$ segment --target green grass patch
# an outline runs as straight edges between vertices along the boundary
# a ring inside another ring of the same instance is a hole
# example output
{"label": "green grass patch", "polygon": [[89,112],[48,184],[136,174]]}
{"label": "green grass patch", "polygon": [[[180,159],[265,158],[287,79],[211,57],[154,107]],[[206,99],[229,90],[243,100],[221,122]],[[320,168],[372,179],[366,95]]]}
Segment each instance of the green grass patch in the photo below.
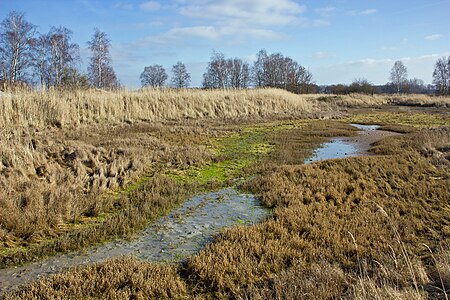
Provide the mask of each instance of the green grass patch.
{"label": "green grass patch", "polygon": [[244,176],[243,171],[274,150],[276,144],[268,142],[268,134],[278,131],[288,130],[302,126],[310,122],[305,120],[300,121],[278,122],[249,126],[227,135],[213,139],[207,147],[216,155],[215,161],[209,163],[201,166],[193,166],[187,169],[182,170],[178,169],[166,171],[166,174],[177,181],[190,183],[196,182],[202,185],[212,182],[224,183],[231,180]]}
{"label": "green grass patch", "polygon": [[357,114],[347,118],[343,119],[343,121],[352,123],[371,124],[376,124],[387,125],[392,124],[410,126],[417,128],[430,128],[434,127],[450,125],[450,115],[438,114],[415,113],[403,112],[377,112],[375,113],[369,113]]}

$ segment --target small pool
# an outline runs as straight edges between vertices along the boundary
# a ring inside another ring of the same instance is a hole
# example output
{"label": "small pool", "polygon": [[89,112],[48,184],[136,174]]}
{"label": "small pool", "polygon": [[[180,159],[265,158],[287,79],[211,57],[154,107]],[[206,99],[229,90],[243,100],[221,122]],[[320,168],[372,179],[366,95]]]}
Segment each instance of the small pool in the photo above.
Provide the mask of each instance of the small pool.
{"label": "small pool", "polygon": [[[359,149],[356,143],[350,142],[348,138],[334,138],[330,141],[321,145],[321,147],[315,150],[313,155],[304,161],[305,164],[309,164],[318,161],[330,159],[335,159],[356,156],[361,154]],[[381,127],[378,125],[370,125],[354,124],[350,124],[359,129],[361,134],[369,132],[374,131]]]}

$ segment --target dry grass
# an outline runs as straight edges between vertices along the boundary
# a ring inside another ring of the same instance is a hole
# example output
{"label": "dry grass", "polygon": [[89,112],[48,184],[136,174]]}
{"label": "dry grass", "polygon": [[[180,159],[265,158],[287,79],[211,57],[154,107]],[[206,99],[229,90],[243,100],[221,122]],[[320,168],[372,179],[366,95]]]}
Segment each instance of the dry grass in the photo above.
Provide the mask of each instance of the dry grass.
{"label": "dry grass", "polygon": [[[448,289],[448,243],[450,232],[448,189],[449,128],[415,131],[404,138],[390,138],[377,144],[373,152],[384,156],[355,158],[299,166],[314,148],[330,136],[355,134],[348,125],[327,121],[304,123],[301,128],[287,127],[269,134],[267,142],[277,150],[268,154],[265,161],[247,172],[260,174],[246,187],[261,195],[266,206],[274,207],[274,218],[250,227],[238,227],[227,230],[202,252],[191,258],[181,271],[168,266],[150,265],[127,259],[113,261],[50,278],[9,297],[22,298],[57,297],[76,298],[78,294],[86,298],[104,297],[181,297],[190,296],[252,298],[290,298],[300,294],[302,298],[403,299],[420,298],[427,294],[443,298],[442,290]],[[0,229],[1,265],[12,265],[59,251],[68,251],[120,235],[127,235],[181,202],[198,189],[195,184],[180,182],[161,175],[169,169],[181,170],[204,165],[217,159],[217,155],[203,146],[210,139],[228,132],[238,132],[240,126],[229,126],[218,120],[225,118],[261,120],[277,113],[279,118],[319,113],[320,105],[315,96],[298,96],[277,90],[217,91],[201,91],[145,90],[147,91],[111,93],[95,91],[41,94],[22,91],[10,98],[2,98],[0,165]],[[413,122],[426,123],[432,119],[436,126],[449,119],[413,116]],[[166,276],[167,282],[148,286],[154,279],[152,272]],[[405,115],[395,115],[387,125],[393,126]],[[96,294],[95,289],[105,287],[102,294]],[[360,99],[364,104],[370,103],[370,99]],[[324,106],[326,111],[337,103]],[[432,258],[424,243],[431,248]]]}
{"label": "dry grass", "polygon": [[[111,235],[122,234],[131,230],[130,225],[140,222],[129,221],[123,230],[118,228],[111,230],[103,229],[108,220],[122,216],[123,208],[128,205],[128,195],[116,195],[119,190],[130,190],[130,184],[168,170],[180,170],[203,165],[218,156],[204,146],[209,139],[233,130],[224,125],[222,119],[240,119],[232,122],[243,123],[242,119],[262,120],[272,115],[282,118],[304,114],[319,113],[321,109],[314,100],[306,100],[299,96],[277,89],[255,90],[219,90],[211,91],[193,90],[149,89],[135,92],[121,91],[113,93],[95,90],[34,92],[29,90],[18,90],[8,94],[3,94],[0,100],[0,132],[1,136],[0,155],[0,265],[22,262],[50,252],[73,249],[87,243],[66,236],[86,236],[87,232],[96,232],[90,241],[97,242]],[[166,209],[179,202],[172,200],[173,196],[169,194]],[[155,213],[162,213],[161,209],[155,206]],[[26,247],[26,253],[19,251],[22,247]]]}
{"label": "dry grass", "polygon": [[122,257],[122,258],[87,267],[77,269],[71,272],[70,275],[56,275],[37,284],[32,284],[18,292],[7,295],[4,299],[122,299],[178,299],[185,298],[187,291],[185,282],[179,277],[177,268],[172,266],[155,264],[143,262],[133,258]]}
{"label": "dry grass", "polygon": [[[130,232],[132,227],[143,223],[146,217],[155,216],[163,212],[161,205],[153,205],[155,200],[154,196],[167,187],[177,192],[166,195],[164,209],[168,209],[180,201],[182,196],[187,197],[187,193],[179,191],[178,183],[167,183],[157,188],[154,195],[145,193],[148,197],[148,207],[140,217],[130,216],[135,219],[126,221],[123,212],[125,207],[143,208],[128,199],[133,196],[129,192],[137,187],[129,184],[137,181],[140,176],[146,175],[150,185],[153,181],[161,183],[157,173],[163,168],[185,168],[192,165],[200,165],[208,161],[213,157],[213,153],[199,144],[209,135],[219,134],[218,130],[176,125],[167,126],[163,125],[138,124],[99,128],[91,131],[80,129],[70,131],[61,129],[41,130],[31,132],[12,130],[2,130],[6,139],[2,140],[0,168],[0,265],[4,265],[22,262],[47,253],[69,250],[113,236]],[[89,234],[93,235],[85,241],[80,240]],[[19,251],[22,247],[26,247],[26,253]],[[123,227],[110,224],[125,224]],[[117,193],[125,188],[125,192]]]}
{"label": "dry grass", "polygon": [[266,117],[277,115],[278,118],[284,116],[295,116],[325,112],[327,105],[320,105],[312,98],[296,95],[282,90],[274,89],[242,90],[199,90],[145,89],[133,92],[129,91],[108,92],[95,90],[61,91],[50,91],[43,94],[31,91],[18,91],[13,93],[11,97],[2,97],[0,103],[0,128],[14,126],[44,126],[69,127],[94,124],[119,124],[124,122],[151,121],[214,118],[223,118]]}
{"label": "dry grass", "polygon": [[[267,289],[271,290],[282,272],[297,272],[298,268],[305,270],[323,270],[309,279],[318,284],[308,287],[308,279],[300,284],[294,280],[276,286],[273,298],[286,298],[301,290],[307,300],[309,294],[327,298],[368,298],[381,299],[385,297],[402,299],[423,298],[424,293],[420,287],[430,284],[429,275],[436,272],[432,264],[428,263],[429,253],[422,243],[426,243],[438,254],[440,242],[448,243],[450,235],[450,207],[448,203],[450,179],[447,170],[438,169],[427,159],[411,148],[404,148],[403,154],[380,157],[367,157],[328,161],[306,166],[282,166],[253,181],[249,187],[261,195],[264,203],[274,208],[274,218],[249,228],[239,227],[227,230],[202,252],[189,260],[187,269],[199,282],[203,282],[203,290],[229,296],[256,294]],[[340,278],[341,272],[344,279],[334,279],[323,282],[321,278]],[[417,140],[418,136],[410,136],[411,141]],[[321,294],[321,290],[329,291],[329,294]],[[321,262],[322,266],[317,268],[316,262]]]}

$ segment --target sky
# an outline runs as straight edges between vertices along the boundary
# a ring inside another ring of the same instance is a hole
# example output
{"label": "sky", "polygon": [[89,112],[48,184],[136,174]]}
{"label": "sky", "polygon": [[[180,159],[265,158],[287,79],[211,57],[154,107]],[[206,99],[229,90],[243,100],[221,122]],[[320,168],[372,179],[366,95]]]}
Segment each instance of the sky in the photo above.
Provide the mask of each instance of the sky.
{"label": "sky", "polygon": [[112,42],[111,54],[115,71],[122,84],[130,88],[140,87],[139,75],[147,65],[162,64],[170,76],[170,68],[178,61],[183,61],[192,77],[192,86],[200,86],[205,69],[213,50],[221,52],[227,57],[238,57],[252,63],[259,49],[266,49],[268,53],[281,53],[294,59],[311,71],[315,82],[319,85],[341,83],[349,83],[358,78],[364,78],[375,84],[386,84],[389,80],[389,72],[396,60],[402,60],[408,70],[409,78],[420,78],[427,84],[432,82],[432,74],[436,60],[441,57],[450,55],[450,0],[409,1],[361,0],[158,0],[152,1],[136,0],[0,0],[0,19],[3,20],[11,10],[25,13],[27,20],[37,26],[40,33],[47,33],[52,26],[64,26],[73,31],[73,41],[80,45],[82,62],[81,68],[86,70],[89,54],[86,43],[91,37],[95,27],[107,33]]}

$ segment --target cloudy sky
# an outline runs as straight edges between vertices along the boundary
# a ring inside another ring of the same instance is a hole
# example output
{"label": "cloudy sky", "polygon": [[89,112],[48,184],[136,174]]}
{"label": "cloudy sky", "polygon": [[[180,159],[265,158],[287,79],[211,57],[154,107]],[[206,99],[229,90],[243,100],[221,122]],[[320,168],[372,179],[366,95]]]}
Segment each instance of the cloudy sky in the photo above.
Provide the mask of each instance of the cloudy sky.
{"label": "cloudy sky", "polygon": [[228,57],[239,57],[252,62],[257,52],[264,47],[269,53],[279,52],[296,60],[311,70],[317,84],[349,83],[356,78],[366,78],[374,84],[383,84],[388,81],[389,71],[396,60],[402,60],[408,68],[409,78],[418,77],[430,84],[434,62],[440,57],[450,55],[450,0],[400,0],[396,1],[376,0],[168,0],[144,1],[140,0],[0,0],[0,18],[4,19],[9,11],[14,10],[26,13],[26,18],[38,27],[39,32],[47,32],[51,26],[64,26],[72,30],[74,42],[80,43],[84,69],[88,55],[86,45],[95,27],[107,33],[113,42],[112,55],[115,70],[121,82],[129,87],[138,87],[140,74],[145,66],[158,63],[169,69],[178,61],[184,62],[192,74],[192,86],[199,86],[206,65],[213,50],[222,52]]}

